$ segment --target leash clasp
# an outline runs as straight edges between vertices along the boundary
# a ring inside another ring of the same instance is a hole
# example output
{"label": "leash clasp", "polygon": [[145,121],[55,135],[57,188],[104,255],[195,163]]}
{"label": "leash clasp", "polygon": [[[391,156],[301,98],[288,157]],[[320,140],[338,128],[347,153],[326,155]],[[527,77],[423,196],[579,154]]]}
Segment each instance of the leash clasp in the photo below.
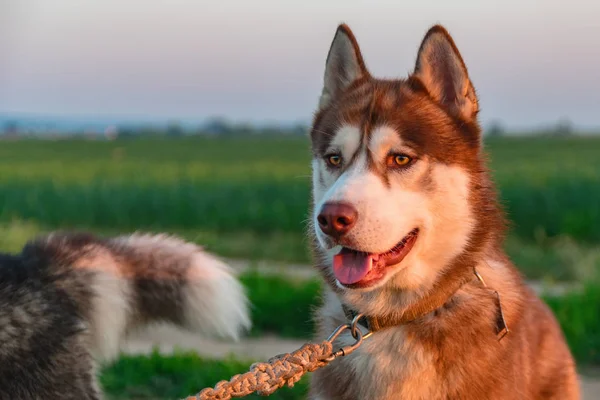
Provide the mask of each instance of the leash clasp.
{"label": "leash clasp", "polygon": [[362,344],[363,340],[369,337],[373,333],[369,330],[365,335],[358,326],[358,321],[365,315],[361,314],[357,314],[349,324],[343,324],[337,327],[335,331],[328,337],[327,341],[332,343],[345,331],[349,329],[352,336],[355,340],[355,342],[349,345],[345,346],[334,352],[331,356],[325,360],[329,362],[340,356],[347,356],[353,352]]}

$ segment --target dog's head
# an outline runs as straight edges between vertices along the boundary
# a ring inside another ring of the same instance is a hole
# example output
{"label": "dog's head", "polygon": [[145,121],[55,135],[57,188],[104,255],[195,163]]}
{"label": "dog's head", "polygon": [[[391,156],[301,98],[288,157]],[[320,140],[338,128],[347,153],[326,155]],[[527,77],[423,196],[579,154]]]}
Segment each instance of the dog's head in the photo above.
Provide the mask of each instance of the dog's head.
{"label": "dog's head", "polygon": [[323,89],[311,132],[313,160],[313,213],[311,221],[318,253],[325,259],[323,269],[330,283],[350,302],[369,312],[365,299],[375,308],[373,298],[401,290],[406,293],[428,290],[447,265],[466,251],[472,245],[480,219],[482,195],[477,196],[478,188],[486,186],[481,158],[481,131],[477,121],[478,101],[464,62],[450,34],[442,26],[434,26],[427,33],[418,51],[414,72],[405,79],[385,80],[372,77],[367,69],[355,37],[346,25],[339,25],[326,60]]}

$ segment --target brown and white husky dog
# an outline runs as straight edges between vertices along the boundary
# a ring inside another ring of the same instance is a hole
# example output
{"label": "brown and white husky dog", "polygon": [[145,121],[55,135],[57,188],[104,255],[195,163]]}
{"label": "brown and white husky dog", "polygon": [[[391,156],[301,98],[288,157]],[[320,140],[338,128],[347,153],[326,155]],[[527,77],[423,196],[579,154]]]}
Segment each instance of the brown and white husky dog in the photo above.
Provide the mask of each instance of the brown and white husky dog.
{"label": "brown and white husky dog", "polygon": [[[428,30],[418,51],[415,69],[406,79],[384,80],[370,76],[352,31],[343,23],[337,30],[326,61],[324,86],[311,131],[313,180],[312,231],[315,263],[326,283],[324,305],[318,310],[318,338],[322,338],[359,313],[366,315],[363,324],[373,332],[355,352],[312,374],[310,396],[313,400],[416,399],[578,399],[580,395],[575,363],[552,312],[527,286],[503,250],[504,218],[484,159],[476,93],[463,60],[450,34],[439,24]],[[335,345],[349,344],[354,340],[347,335]]]}

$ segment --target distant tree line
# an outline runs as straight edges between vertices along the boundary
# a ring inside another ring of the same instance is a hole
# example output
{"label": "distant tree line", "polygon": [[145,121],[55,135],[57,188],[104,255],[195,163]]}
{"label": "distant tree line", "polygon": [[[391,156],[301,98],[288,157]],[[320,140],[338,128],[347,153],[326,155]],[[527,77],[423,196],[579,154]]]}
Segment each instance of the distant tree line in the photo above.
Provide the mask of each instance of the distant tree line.
{"label": "distant tree line", "polygon": [[[566,118],[562,118],[553,125],[549,126],[545,126],[526,133],[529,135],[555,137],[567,137],[577,135],[572,122]],[[484,130],[484,134],[489,137],[500,137],[508,135],[508,131],[500,121],[496,120],[490,122]]]}
{"label": "distant tree line", "polygon": [[[178,138],[188,136],[214,136],[225,137],[258,135],[291,136],[300,136],[308,134],[309,126],[301,123],[285,125],[279,124],[255,124],[244,122],[233,122],[224,118],[216,117],[207,120],[199,125],[183,124],[177,121],[172,121],[166,124],[144,124],[111,126],[104,129],[91,130],[83,130],[79,132],[62,132],[58,129],[39,131],[24,129],[17,120],[9,120],[4,122],[0,134],[4,138],[29,136],[40,137],[66,137],[83,136],[87,138],[97,138],[111,140],[115,138],[162,137]],[[536,130],[525,132],[509,132],[500,120],[494,120],[485,126],[484,135],[492,138],[513,135],[517,133],[539,136],[564,137],[576,135],[573,123],[568,119],[564,118],[559,120],[553,125],[542,127]]]}

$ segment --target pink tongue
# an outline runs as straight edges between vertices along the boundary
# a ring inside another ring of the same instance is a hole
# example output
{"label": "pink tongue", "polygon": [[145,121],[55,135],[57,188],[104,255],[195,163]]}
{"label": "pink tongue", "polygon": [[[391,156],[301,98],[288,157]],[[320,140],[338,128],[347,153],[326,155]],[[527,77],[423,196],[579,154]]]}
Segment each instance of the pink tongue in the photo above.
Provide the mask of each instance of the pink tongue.
{"label": "pink tongue", "polygon": [[373,260],[371,255],[366,253],[360,253],[343,249],[341,252],[334,256],[333,261],[333,270],[336,277],[341,284],[353,284],[362,280],[368,273],[371,269]]}

